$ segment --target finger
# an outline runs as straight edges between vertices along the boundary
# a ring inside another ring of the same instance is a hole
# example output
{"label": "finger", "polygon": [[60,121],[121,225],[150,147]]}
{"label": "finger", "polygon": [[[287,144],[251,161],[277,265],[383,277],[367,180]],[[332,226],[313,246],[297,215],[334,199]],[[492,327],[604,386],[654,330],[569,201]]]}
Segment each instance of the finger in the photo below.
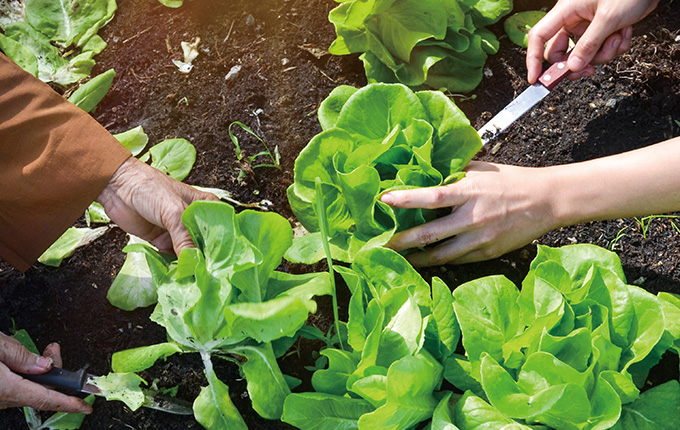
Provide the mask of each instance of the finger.
{"label": "finger", "polygon": [[53,390],[50,390],[40,385],[21,378],[15,375],[16,379],[12,381],[5,391],[7,396],[13,399],[13,402],[19,405],[31,407],[40,410],[90,414],[92,411],[92,407],[81,399],[76,397],[66,395]]}
{"label": "finger", "polygon": [[172,239],[168,231],[163,231],[162,233],[149,242],[156,247],[160,251],[158,252],[164,253],[171,254],[175,252],[173,245]]}
{"label": "finger", "polygon": [[549,63],[553,63],[566,60],[567,59],[571,41],[571,36],[566,30],[561,30],[558,34],[549,41],[548,41],[546,45],[545,58]]}
{"label": "finger", "polygon": [[182,249],[190,247],[196,247],[188,231],[181,220],[182,211],[186,208],[175,208],[170,215],[164,218],[163,223],[166,227],[172,243],[172,246],[176,255],[179,255]]}
{"label": "finger", "polygon": [[381,201],[391,206],[402,208],[426,208],[431,209],[455,206],[459,206],[467,201],[468,197],[464,187],[459,183],[442,186],[409,190],[391,191],[386,193],[381,196]]}
{"label": "finger", "polygon": [[463,230],[463,225],[457,217],[453,214],[434,220],[422,225],[395,234],[386,246],[396,251],[400,251],[420,247],[437,242],[461,233]]}
{"label": "finger", "polygon": [[8,368],[16,372],[31,374],[36,374],[43,373],[52,368],[53,364],[52,359],[32,353],[18,342],[10,337],[3,334],[0,338],[0,363],[4,363]]}
{"label": "finger", "polygon": [[565,18],[566,14],[562,13],[559,3],[547,14],[529,31],[528,39],[526,63],[528,72],[528,80],[531,84],[535,83],[542,71],[542,66],[545,50],[545,44],[556,35],[566,26]]}
{"label": "finger", "polygon": [[62,361],[60,345],[54,342],[47,345],[43,353],[43,356],[52,359],[54,366],[61,368],[63,367],[63,361]]}
{"label": "finger", "polygon": [[623,40],[621,33],[617,32],[608,37],[603,44],[601,48],[592,60],[590,64],[602,64],[612,60],[620,53],[619,51],[621,44]]}
{"label": "finger", "polygon": [[476,245],[472,240],[472,236],[468,235],[462,235],[449,240],[439,245],[421,252],[407,255],[406,258],[414,267],[428,267],[446,264],[454,261],[475,249]]}
{"label": "finger", "polygon": [[633,28],[634,27],[630,26],[625,28],[621,31],[622,37],[622,42],[619,48],[619,55],[629,51],[631,48],[633,32]]}
{"label": "finger", "polygon": [[575,72],[583,70],[586,66],[592,62],[594,58],[601,49],[605,40],[617,30],[614,26],[616,24],[603,16],[605,14],[596,14],[592,21],[578,41],[570,55],[567,63],[570,69]]}

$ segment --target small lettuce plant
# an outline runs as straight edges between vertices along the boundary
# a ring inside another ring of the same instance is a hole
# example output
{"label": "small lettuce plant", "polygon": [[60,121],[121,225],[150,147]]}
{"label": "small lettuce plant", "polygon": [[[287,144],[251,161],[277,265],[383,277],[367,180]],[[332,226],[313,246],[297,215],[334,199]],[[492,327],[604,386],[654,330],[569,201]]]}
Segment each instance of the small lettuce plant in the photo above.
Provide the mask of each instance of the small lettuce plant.
{"label": "small lettuce plant", "polygon": [[330,47],[329,52],[336,55],[360,53],[369,83],[381,82],[400,83],[413,87],[426,86],[432,88],[460,92],[472,91],[481,81],[483,74],[483,67],[488,55],[498,52],[498,39],[484,27],[494,23],[512,10],[512,0],[335,0],[342,4],[330,12],[329,19],[335,26],[337,37]]}
{"label": "small lettuce plant", "polygon": [[[304,227],[312,233],[298,240],[286,257],[291,261],[311,263],[323,257],[318,221],[316,199],[322,199],[326,214],[333,258],[350,263],[361,247],[383,245],[397,232],[423,223],[434,218],[436,214],[434,210],[392,208],[378,200],[381,194],[389,190],[436,186],[454,182],[463,176],[462,170],[481,147],[481,140],[463,113],[443,93],[436,91],[414,92],[402,84],[371,84],[361,89],[348,86],[337,87],[321,104],[318,115],[323,131],[312,139],[296,159],[294,171],[294,184],[288,188],[288,197],[292,210]],[[315,186],[316,177],[320,179],[322,192],[317,194]]]}
{"label": "small lettuce plant", "polygon": [[628,285],[617,254],[592,245],[573,245],[560,248],[540,247],[520,290],[503,276],[485,277],[460,286],[453,291],[453,306],[461,330],[465,356],[452,356],[445,363],[445,377],[465,394],[442,402],[440,412],[461,430],[479,428],[480,423],[494,424],[493,428],[616,429],[674,429],[680,417],[680,386],[676,380],[645,390],[649,371],[667,350],[678,352],[678,316],[680,301],[676,296],[665,293],[656,296],[636,286]]}
{"label": "small lettuce plant", "polygon": [[145,252],[157,290],[157,304],[151,318],[166,329],[169,342],[119,352],[113,355],[112,366],[115,373],[139,372],[153,365],[156,360],[178,353],[198,353],[202,358],[208,383],[194,402],[194,413],[198,422],[208,429],[247,429],[246,425],[230,399],[227,385],[217,377],[213,368],[214,356],[237,362],[248,383],[247,388],[254,409],[265,419],[280,419],[284,400],[290,392],[289,386],[276,361],[277,353],[284,352],[309,315],[317,310],[312,296],[330,294],[330,285],[327,272],[296,275],[275,271],[292,241],[292,229],[287,220],[277,214],[246,210],[237,215],[232,207],[226,203],[201,201],[187,207],[182,219],[197,247],[184,249],[176,260],[169,262],[166,256],[145,245],[129,245],[130,251]]}
{"label": "small lettuce plant", "polygon": [[410,429],[430,419],[429,429],[464,430],[497,429],[616,430],[675,429],[680,418],[680,384],[674,380],[649,388],[648,373],[666,351],[680,352],[680,297],[669,293],[652,294],[636,286],[628,285],[617,254],[592,245],[574,245],[561,248],[540,247],[520,290],[503,276],[490,276],[462,284],[451,293],[443,282],[434,277],[431,289],[399,254],[387,249],[375,248],[361,250],[351,267],[339,270],[352,292],[347,326],[349,350],[325,349],[320,353],[328,358],[328,368],[315,371],[311,380],[316,392],[291,394],[285,401],[283,420],[304,430],[327,429]]}
{"label": "small lettuce plant", "polygon": [[400,254],[386,248],[366,248],[359,252],[351,268],[336,267],[352,292],[348,310],[347,336],[348,350],[329,348],[320,351],[328,360],[328,368],[315,371],[311,382],[316,392],[294,393],[288,396],[284,405],[283,421],[304,430],[321,429],[350,429],[369,430],[421,428],[417,424],[431,419],[438,405],[444,373],[444,361],[452,355],[458,343],[460,334],[453,310],[453,299],[449,289],[439,278],[434,278],[431,287]]}

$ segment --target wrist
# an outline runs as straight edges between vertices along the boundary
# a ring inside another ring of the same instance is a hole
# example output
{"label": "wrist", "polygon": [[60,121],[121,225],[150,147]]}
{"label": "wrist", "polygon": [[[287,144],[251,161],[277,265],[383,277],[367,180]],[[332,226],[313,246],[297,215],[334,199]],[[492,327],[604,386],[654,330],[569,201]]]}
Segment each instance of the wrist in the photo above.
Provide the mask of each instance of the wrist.
{"label": "wrist", "polygon": [[131,156],[124,161],[113,174],[106,187],[105,187],[95,201],[106,207],[114,198],[126,179],[134,169],[137,162],[139,162],[136,158]]}

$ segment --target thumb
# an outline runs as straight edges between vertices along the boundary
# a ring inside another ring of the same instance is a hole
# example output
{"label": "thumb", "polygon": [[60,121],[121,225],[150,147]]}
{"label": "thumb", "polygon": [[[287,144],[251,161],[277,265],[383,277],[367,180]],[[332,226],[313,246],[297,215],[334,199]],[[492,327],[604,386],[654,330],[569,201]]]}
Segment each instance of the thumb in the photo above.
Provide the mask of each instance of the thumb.
{"label": "thumb", "polygon": [[22,373],[35,374],[44,373],[53,367],[53,359],[32,353],[17,341],[3,334],[0,338],[0,361],[13,371]]}

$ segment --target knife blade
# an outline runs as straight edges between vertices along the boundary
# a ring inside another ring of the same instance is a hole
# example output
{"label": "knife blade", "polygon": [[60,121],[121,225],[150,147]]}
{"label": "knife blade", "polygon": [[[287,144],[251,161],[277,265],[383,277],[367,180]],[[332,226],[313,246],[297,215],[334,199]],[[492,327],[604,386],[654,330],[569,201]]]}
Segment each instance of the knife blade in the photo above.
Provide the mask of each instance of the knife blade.
{"label": "knife blade", "polygon": [[[90,382],[97,376],[87,373],[85,369],[75,371],[71,371],[60,368],[54,367],[49,371],[42,374],[19,374],[23,378],[43,385],[47,385],[59,389],[103,396],[99,389]],[[149,389],[142,389],[145,399],[142,406],[153,409],[169,413],[181,415],[193,415],[192,403],[179,399],[169,398]]]}
{"label": "knife blade", "polygon": [[481,137],[483,146],[494,139],[498,135],[508,128],[511,124],[519,118],[549,94],[552,89],[560,82],[561,82],[570,71],[565,61],[555,63],[546,70],[539,78],[537,82],[525,90],[481,128],[478,131],[478,135]]}

